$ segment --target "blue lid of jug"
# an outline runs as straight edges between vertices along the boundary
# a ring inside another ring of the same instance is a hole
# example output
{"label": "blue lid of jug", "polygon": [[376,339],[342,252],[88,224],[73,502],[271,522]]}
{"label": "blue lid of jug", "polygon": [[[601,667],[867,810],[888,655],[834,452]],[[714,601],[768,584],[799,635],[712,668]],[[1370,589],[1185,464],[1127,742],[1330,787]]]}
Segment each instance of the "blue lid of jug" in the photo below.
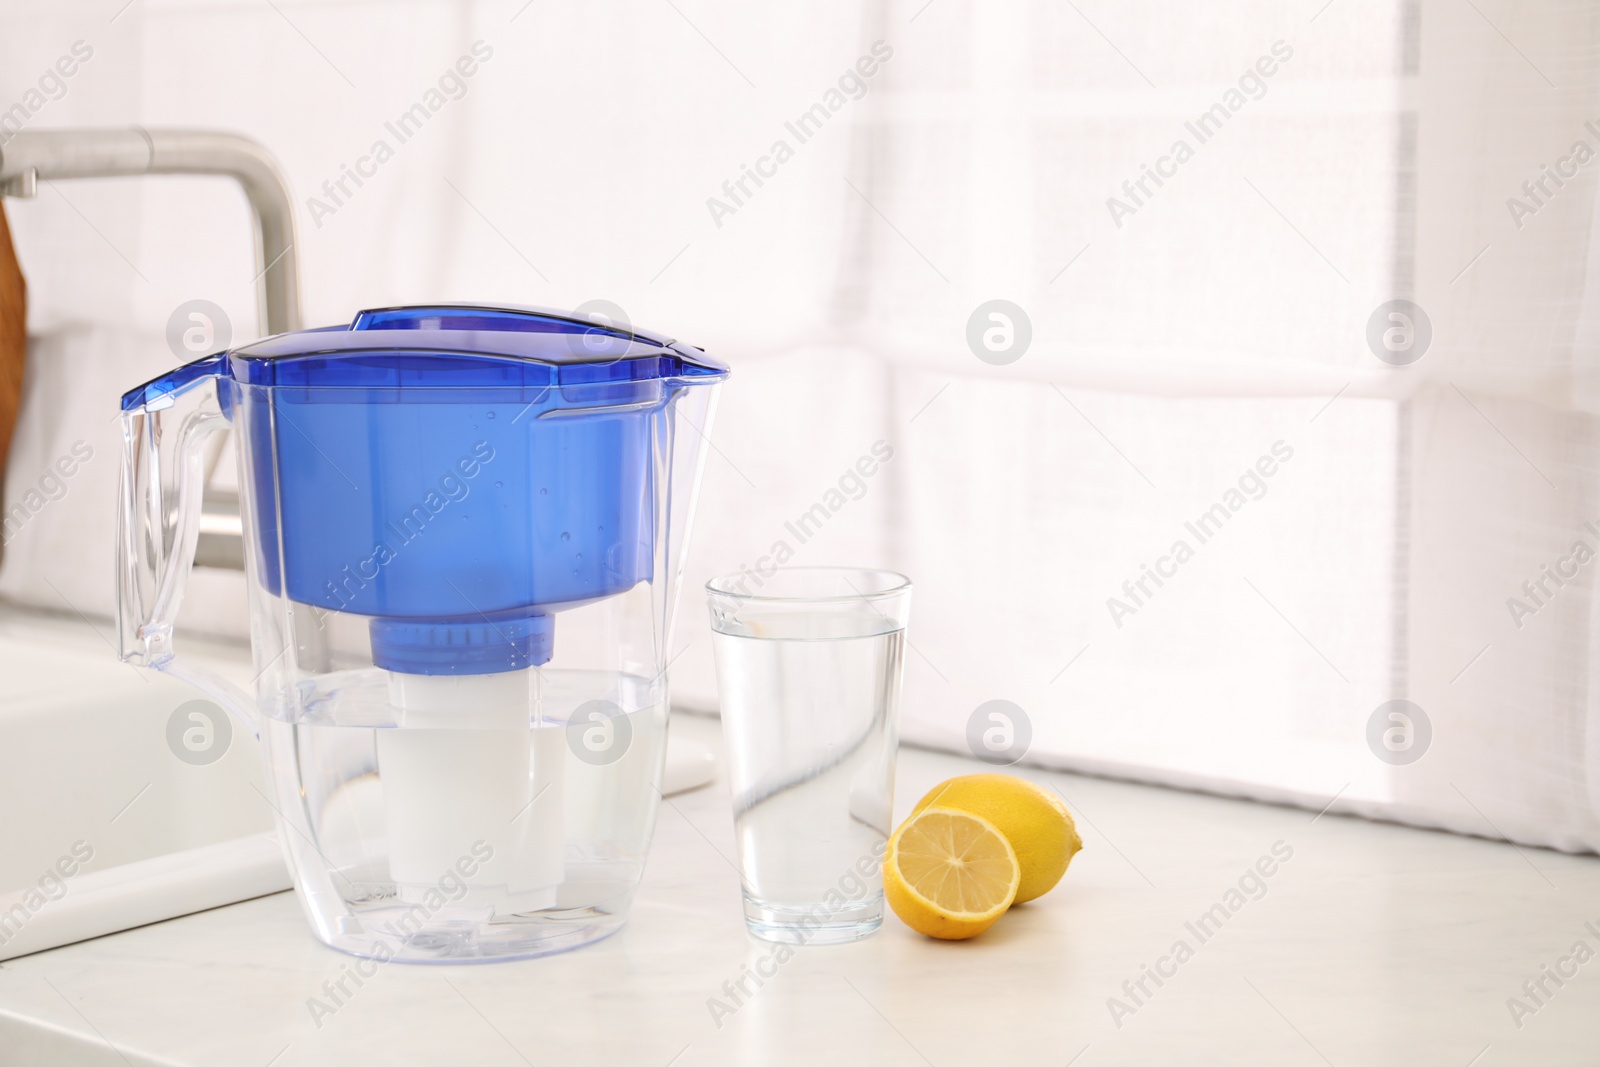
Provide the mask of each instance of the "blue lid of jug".
{"label": "blue lid of jug", "polygon": [[572,313],[518,306],[432,304],[363,310],[347,325],[340,325],[280,334],[190,364],[124,394],[123,410],[138,408],[180,388],[198,374],[221,374],[243,384],[308,388],[374,388],[419,386],[434,388],[562,387],[575,385],[672,380],[686,382],[722,380],[729,368],[694,346],[622,323],[597,322]]}

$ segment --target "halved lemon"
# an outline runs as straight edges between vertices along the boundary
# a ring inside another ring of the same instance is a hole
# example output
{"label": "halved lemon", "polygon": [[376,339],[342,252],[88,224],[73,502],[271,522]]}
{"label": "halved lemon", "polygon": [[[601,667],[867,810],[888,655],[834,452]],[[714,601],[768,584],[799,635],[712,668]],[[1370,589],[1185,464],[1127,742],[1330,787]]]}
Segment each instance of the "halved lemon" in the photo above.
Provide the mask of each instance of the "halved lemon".
{"label": "halved lemon", "polygon": [[989,928],[1011,905],[1020,883],[1021,869],[1011,844],[991,822],[979,816],[952,809],[930,806],[910,818],[891,836],[884,859],[883,880],[886,898],[895,913],[912,929],[929,936],[949,940],[970,938]]}

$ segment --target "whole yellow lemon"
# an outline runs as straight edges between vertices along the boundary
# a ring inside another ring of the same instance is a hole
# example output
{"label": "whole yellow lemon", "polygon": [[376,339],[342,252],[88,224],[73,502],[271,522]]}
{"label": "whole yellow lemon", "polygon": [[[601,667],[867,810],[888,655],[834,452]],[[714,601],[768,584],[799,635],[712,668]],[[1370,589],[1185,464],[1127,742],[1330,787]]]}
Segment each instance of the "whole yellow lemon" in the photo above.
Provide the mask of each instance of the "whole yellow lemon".
{"label": "whole yellow lemon", "polygon": [[912,811],[913,816],[931,806],[968,812],[988,821],[1000,831],[1014,849],[1022,874],[1014,902],[1021,903],[1042,896],[1060,881],[1072,859],[1082,849],[1082,840],[1064,802],[1055,793],[1019,777],[993,773],[961,776],[944,781],[923,797]]}

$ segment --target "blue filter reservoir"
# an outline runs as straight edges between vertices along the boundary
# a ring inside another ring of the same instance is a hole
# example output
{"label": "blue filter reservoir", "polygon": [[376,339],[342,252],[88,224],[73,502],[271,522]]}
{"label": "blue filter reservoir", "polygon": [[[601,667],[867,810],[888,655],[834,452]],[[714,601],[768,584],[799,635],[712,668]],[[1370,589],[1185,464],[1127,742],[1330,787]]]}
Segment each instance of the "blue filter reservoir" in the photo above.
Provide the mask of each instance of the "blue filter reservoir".
{"label": "blue filter reservoir", "polygon": [[236,388],[223,390],[250,439],[244,451],[255,501],[276,501],[277,517],[251,524],[261,585],[313,609],[369,616],[374,663],[388,670],[427,675],[489,674],[548,662],[554,644],[551,613],[622,592],[651,577],[657,537],[652,439],[660,411],[682,387],[723,379],[726,366],[670,339],[525,309],[430,306],[363,311],[349,325],[280,335],[192,365],[126,395],[125,410],[187,382],[201,366],[232,380]]}

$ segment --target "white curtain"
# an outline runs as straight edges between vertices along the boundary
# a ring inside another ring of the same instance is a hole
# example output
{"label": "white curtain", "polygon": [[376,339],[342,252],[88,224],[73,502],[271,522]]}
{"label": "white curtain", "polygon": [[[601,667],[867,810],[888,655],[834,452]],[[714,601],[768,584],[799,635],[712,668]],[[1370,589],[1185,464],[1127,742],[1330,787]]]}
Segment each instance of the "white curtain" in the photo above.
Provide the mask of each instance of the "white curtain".
{"label": "white curtain", "polygon": [[[965,750],[968,718],[986,700],[1014,701],[1033,727],[1029,761],[1385,817],[1573,850],[1599,850],[1600,724],[1591,669],[1596,565],[1576,560],[1579,540],[1600,552],[1596,495],[1596,179],[1600,138],[1596,20],[1590,5],[1374,0],[1138,6],[944,0],[787,6],[714,3],[195,3],[112,0],[80,10],[25,4],[0,17],[0,108],[82,39],[95,53],[29,126],[140,124],[228,127],[259,138],[280,156],[296,190],[308,324],[343,322],[364,305],[463,297],[567,307],[600,297],[732,361],[682,603],[675,699],[710,711],[716,698],[699,583],[757,561],[880,440],[894,455],[796,554],[795,562],[895,566],[917,582],[903,723],[908,740]],[[31,291],[31,391],[5,491],[11,502],[79,439],[96,455],[6,546],[0,593],[26,606],[109,614],[114,395],[173,363],[161,334],[175,306],[202,297],[228,309],[237,341],[255,334],[245,212],[235,191],[202,179],[62,184],[10,209]],[[367,182],[334,205],[325,191],[479,42],[492,53]],[[968,317],[994,298],[1023,308],[1033,341],[1017,362],[995,367],[968,348]],[[1394,299],[1420,306],[1431,335],[1421,359],[1395,367],[1369,345],[1369,319]],[[1432,737],[1415,763],[1385,762],[1367,736],[1375,711],[1400,698],[1423,709]],[[191,624],[244,634],[239,576],[210,571],[191,594]],[[1219,503],[1228,516],[1204,541],[1188,528]]]}

